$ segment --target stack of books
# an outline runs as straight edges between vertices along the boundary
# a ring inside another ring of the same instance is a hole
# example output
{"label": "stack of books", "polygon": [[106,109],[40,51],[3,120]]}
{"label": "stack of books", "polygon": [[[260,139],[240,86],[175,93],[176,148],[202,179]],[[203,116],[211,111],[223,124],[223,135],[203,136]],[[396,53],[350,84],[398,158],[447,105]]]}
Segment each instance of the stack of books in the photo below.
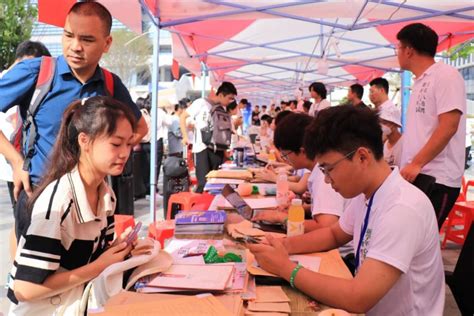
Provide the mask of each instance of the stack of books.
{"label": "stack of books", "polygon": [[181,211],[176,215],[175,220],[175,236],[183,235],[188,234],[222,234],[224,231],[224,225],[226,218],[226,212],[221,210],[219,211]]}

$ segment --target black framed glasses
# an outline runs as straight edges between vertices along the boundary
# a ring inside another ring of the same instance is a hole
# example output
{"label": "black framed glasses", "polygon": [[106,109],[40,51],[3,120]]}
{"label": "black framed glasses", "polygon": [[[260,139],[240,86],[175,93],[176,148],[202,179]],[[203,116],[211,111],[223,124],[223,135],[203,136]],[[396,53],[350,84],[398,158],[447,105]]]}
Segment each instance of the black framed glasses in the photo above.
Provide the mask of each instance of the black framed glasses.
{"label": "black framed glasses", "polygon": [[357,150],[358,149],[355,149],[333,163],[329,164],[318,165],[318,167],[325,176],[330,177],[330,173],[336,166],[338,164],[342,161],[352,156]]}
{"label": "black framed glasses", "polygon": [[288,159],[289,154],[293,151],[288,151],[288,152],[284,154],[285,153],[281,153],[281,157],[284,161],[289,162],[289,157]]}

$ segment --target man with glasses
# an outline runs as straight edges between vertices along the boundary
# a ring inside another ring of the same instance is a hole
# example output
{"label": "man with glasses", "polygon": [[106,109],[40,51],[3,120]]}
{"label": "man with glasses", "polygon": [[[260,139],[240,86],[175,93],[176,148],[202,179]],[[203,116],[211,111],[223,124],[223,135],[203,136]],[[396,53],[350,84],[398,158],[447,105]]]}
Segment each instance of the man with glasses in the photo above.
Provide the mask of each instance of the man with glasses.
{"label": "man with glasses", "polygon": [[453,67],[434,60],[438,43],[438,35],[429,27],[420,23],[408,25],[401,29],[397,35],[397,56],[401,68],[412,72],[415,76],[412,92],[408,108],[406,128],[404,132],[401,160],[401,174],[408,182],[414,182],[419,174],[426,174],[437,179],[431,191],[427,193],[434,207],[438,220],[438,226],[441,227],[458,196],[464,171],[466,116],[466,97],[464,80],[458,71]]}
{"label": "man with glasses", "polygon": [[[307,189],[311,195],[311,214],[314,219],[305,221],[305,232],[329,226],[336,222],[343,213],[348,201],[332,189],[330,185],[324,181],[324,175],[317,166],[313,156],[309,157],[303,145],[303,140],[305,136],[305,128],[310,125],[313,118],[305,114],[292,113],[285,117],[276,127],[274,137],[274,142],[281,154],[282,159],[286,161],[295,169],[307,169],[312,170],[308,180]],[[265,211],[258,213],[253,220],[260,220],[283,223],[288,217],[287,212]],[[347,258],[345,261],[349,268],[352,268],[352,261],[353,255],[352,244],[340,246],[339,249],[343,258]],[[329,168],[334,168],[338,162],[337,162]],[[293,128],[298,125],[297,129]]]}
{"label": "man with glasses", "polygon": [[[306,234],[281,240],[267,237],[270,244],[247,245],[262,268],[287,280],[295,287],[322,303],[346,310],[353,313],[365,313],[369,315],[443,315],[445,291],[443,266],[439,244],[436,219],[430,201],[423,193],[401,177],[397,167],[391,168],[383,158],[382,132],[377,112],[352,107],[340,106],[322,110],[306,130],[304,146],[307,157],[315,157],[327,183],[345,198],[351,199],[340,219],[329,227],[318,229]],[[352,240],[354,241],[356,273],[354,278],[350,280],[321,274],[301,267],[289,259],[289,254],[320,252],[333,249]]]}

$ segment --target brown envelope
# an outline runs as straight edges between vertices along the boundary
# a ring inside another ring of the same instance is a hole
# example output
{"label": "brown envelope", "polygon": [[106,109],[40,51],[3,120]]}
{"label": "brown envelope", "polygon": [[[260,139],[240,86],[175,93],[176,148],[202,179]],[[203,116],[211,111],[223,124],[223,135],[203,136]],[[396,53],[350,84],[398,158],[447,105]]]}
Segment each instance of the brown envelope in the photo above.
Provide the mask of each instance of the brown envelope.
{"label": "brown envelope", "polygon": [[248,305],[247,309],[250,311],[263,312],[277,312],[290,313],[291,311],[289,304],[290,303],[263,303],[249,302]]}
{"label": "brown envelope", "polygon": [[258,286],[256,290],[256,298],[255,302],[259,303],[278,302],[290,302],[290,300],[286,294],[281,287],[282,286]]}

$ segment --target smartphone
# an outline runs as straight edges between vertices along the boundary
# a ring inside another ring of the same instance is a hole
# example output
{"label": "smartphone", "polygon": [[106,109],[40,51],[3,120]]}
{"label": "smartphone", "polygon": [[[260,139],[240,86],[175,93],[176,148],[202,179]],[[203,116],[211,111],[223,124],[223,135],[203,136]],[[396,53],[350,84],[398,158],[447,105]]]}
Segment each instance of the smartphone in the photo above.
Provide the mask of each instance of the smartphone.
{"label": "smartphone", "polygon": [[226,184],[222,190],[222,194],[226,199],[232,206],[232,207],[236,209],[241,216],[248,220],[250,220],[253,216],[253,211],[250,207],[245,201],[230,185]]}
{"label": "smartphone", "polygon": [[127,244],[127,246],[131,245],[135,239],[136,239],[139,232],[141,228],[142,224],[142,222],[138,222],[134,227],[132,230],[128,235],[125,240]]}

